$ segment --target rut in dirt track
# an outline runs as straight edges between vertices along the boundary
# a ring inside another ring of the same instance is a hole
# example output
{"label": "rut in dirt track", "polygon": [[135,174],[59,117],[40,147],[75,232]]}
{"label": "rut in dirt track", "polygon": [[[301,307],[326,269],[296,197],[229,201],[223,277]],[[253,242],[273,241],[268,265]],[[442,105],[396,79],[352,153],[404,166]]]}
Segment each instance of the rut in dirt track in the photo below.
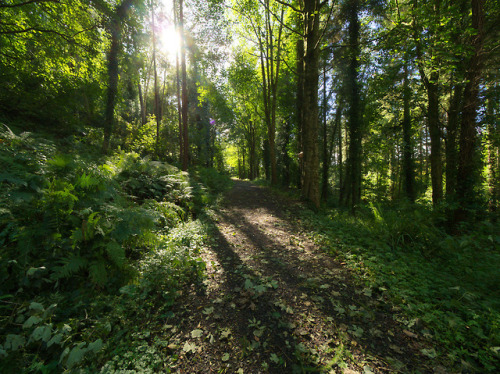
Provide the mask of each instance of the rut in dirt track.
{"label": "rut in dirt track", "polygon": [[186,295],[178,307],[177,314],[181,317],[172,337],[178,344],[179,356],[172,370],[184,373],[226,372],[231,373],[292,373],[296,372],[347,373],[432,372],[419,353],[421,340],[398,325],[382,296],[374,294],[371,289],[358,286],[345,268],[322,251],[304,234],[290,212],[297,208],[297,203],[279,198],[266,189],[247,182],[237,181],[214,219],[216,226],[212,248],[202,253],[207,265],[208,277],[203,291]]}

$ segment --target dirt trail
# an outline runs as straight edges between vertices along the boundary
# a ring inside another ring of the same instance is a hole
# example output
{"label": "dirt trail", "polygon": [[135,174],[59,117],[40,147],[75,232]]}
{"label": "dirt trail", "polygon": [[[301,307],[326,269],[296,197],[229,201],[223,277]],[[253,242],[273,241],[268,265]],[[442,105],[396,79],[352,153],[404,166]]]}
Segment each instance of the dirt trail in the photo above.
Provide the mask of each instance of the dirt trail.
{"label": "dirt trail", "polygon": [[175,311],[178,321],[172,324],[171,341],[175,343],[173,372],[186,373],[356,373],[433,372],[419,353],[421,346],[420,338],[398,325],[391,310],[381,295],[374,294],[371,289],[358,286],[345,268],[322,251],[300,231],[299,225],[283,213],[297,204],[276,197],[267,189],[239,180],[225,198],[225,203],[216,216],[216,227],[212,248],[202,254],[207,264],[208,277],[203,290],[198,289],[181,297]]}

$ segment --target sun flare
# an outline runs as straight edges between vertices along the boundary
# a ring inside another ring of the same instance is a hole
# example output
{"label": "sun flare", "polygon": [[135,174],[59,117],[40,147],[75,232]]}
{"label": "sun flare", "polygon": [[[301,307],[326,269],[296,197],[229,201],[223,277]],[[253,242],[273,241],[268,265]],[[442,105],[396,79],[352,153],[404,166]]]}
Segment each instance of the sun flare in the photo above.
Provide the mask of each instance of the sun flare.
{"label": "sun flare", "polygon": [[180,39],[179,35],[175,29],[173,25],[167,27],[160,32],[159,39],[158,48],[165,56],[171,63],[175,63],[177,54],[180,48]]}

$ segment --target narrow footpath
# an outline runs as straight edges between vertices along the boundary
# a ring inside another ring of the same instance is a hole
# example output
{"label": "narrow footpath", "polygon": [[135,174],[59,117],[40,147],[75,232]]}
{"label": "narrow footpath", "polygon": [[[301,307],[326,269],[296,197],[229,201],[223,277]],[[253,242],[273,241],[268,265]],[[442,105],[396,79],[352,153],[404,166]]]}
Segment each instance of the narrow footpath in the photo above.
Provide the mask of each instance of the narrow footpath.
{"label": "narrow footpath", "polygon": [[207,265],[208,276],[203,287],[195,288],[180,297],[174,311],[176,321],[167,327],[173,361],[169,365],[172,372],[185,373],[396,373],[432,373],[437,371],[427,365],[425,357],[420,354],[425,342],[397,322],[391,307],[382,295],[373,294],[371,290],[357,283],[346,269],[314,244],[301,229],[292,214],[298,203],[275,196],[270,190],[247,182],[237,181],[214,218],[216,227],[211,248],[201,254]]}

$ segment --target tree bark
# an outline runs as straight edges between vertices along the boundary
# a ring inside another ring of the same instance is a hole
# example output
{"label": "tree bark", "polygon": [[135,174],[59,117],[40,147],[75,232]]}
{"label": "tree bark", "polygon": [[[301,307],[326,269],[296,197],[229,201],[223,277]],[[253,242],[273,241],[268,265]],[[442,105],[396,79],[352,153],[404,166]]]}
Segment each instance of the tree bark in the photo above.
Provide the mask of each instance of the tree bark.
{"label": "tree bark", "polygon": [[111,42],[107,57],[108,67],[108,86],[106,100],[104,128],[104,136],[102,148],[103,152],[107,153],[109,146],[114,123],[114,111],[116,103],[116,99],[118,83],[119,66],[118,62],[120,49],[120,44],[122,29],[122,23],[125,19],[127,15],[127,11],[134,2],[136,0],[123,0],[121,4],[117,6],[110,22],[109,29],[111,36]]}
{"label": "tree bark", "polygon": [[159,98],[159,91],[157,71],[156,54],[156,36],[154,16],[154,6],[151,10],[152,24],[152,33],[153,55],[154,82],[154,112],[157,126],[156,133],[156,153],[158,157],[159,155],[160,133],[160,121]]}
{"label": "tree bark", "polygon": [[430,160],[431,168],[432,200],[434,205],[435,205],[441,202],[443,197],[442,172],[441,139],[441,128],[439,118],[439,93],[437,81],[438,79],[438,72],[433,72],[427,85],[428,107],[428,123],[431,146]]}
{"label": "tree bark", "polygon": [[[177,106],[178,117],[179,141],[179,161],[182,165],[184,158],[183,124],[182,117],[181,90],[180,85],[180,73],[179,50],[176,54],[176,84]],[[177,6],[177,0],[173,0],[173,4],[174,22],[176,31],[180,34]]]}
{"label": "tree bark", "polygon": [[410,202],[414,202],[415,198],[414,183],[415,178],[414,174],[413,151],[411,128],[411,122],[410,107],[411,93],[408,81],[408,64],[406,60],[404,65],[403,96],[403,156],[404,178],[404,189],[406,197]]}
{"label": "tree bark", "polygon": [[[298,39],[296,47],[297,64],[296,68],[297,72],[297,86],[296,105],[296,109],[298,133],[298,144],[297,155],[303,154],[304,147],[303,144],[303,138],[304,116],[303,110],[304,92],[304,44],[305,44],[303,39]],[[303,158],[298,155],[298,166],[299,172],[297,178],[297,186],[300,190],[302,188],[303,174]]]}
{"label": "tree bark", "polygon": [[345,203],[354,210],[361,200],[361,167],[362,137],[362,121],[360,93],[358,79],[358,69],[359,65],[358,60],[360,52],[359,41],[359,32],[360,28],[359,19],[359,0],[350,0],[348,9],[349,27],[349,64],[347,76],[347,84],[349,92],[350,105],[349,112],[349,142],[347,180],[349,184],[347,184],[349,200]]}
{"label": "tree bark", "polygon": [[319,207],[320,203],[319,176],[318,133],[318,101],[319,61],[319,46],[318,46],[320,26],[320,4],[319,0],[304,0],[304,33],[305,37],[304,44],[304,65],[303,130],[303,163],[304,175],[302,189],[302,196],[311,202],[314,206]]}
{"label": "tree bark", "polygon": [[477,161],[476,138],[476,119],[478,103],[479,85],[481,76],[482,62],[483,35],[484,13],[484,0],[471,0],[472,12],[472,26],[477,32],[471,44],[474,48],[474,52],[470,59],[466,75],[466,85],[464,89],[462,117],[459,142],[460,148],[458,170],[457,176],[460,182],[457,186],[457,197],[460,204],[459,215],[458,220],[464,219],[466,210],[470,208],[475,199],[474,190],[479,181],[479,165]]}
{"label": "tree bark", "polygon": [[181,38],[181,62],[182,84],[182,129],[183,149],[182,166],[182,170],[186,171],[188,167],[189,159],[189,150],[188,127],[188,102],[187,83],[186,60],[186,47],[184,31],[183,0],[179,0],[179,26]]}
{"label": "tree bark", "polygon": [[448,115],[446,139],[446,167],[445,171],[446,175],[446,200],[451,203],[455,201],[456,197],[457,178],[458,158],[457,135],[458,137],[459,123],[460,105],[462,98],[463,86],[459,82],[455,86],[450,98],[449,112]]}

